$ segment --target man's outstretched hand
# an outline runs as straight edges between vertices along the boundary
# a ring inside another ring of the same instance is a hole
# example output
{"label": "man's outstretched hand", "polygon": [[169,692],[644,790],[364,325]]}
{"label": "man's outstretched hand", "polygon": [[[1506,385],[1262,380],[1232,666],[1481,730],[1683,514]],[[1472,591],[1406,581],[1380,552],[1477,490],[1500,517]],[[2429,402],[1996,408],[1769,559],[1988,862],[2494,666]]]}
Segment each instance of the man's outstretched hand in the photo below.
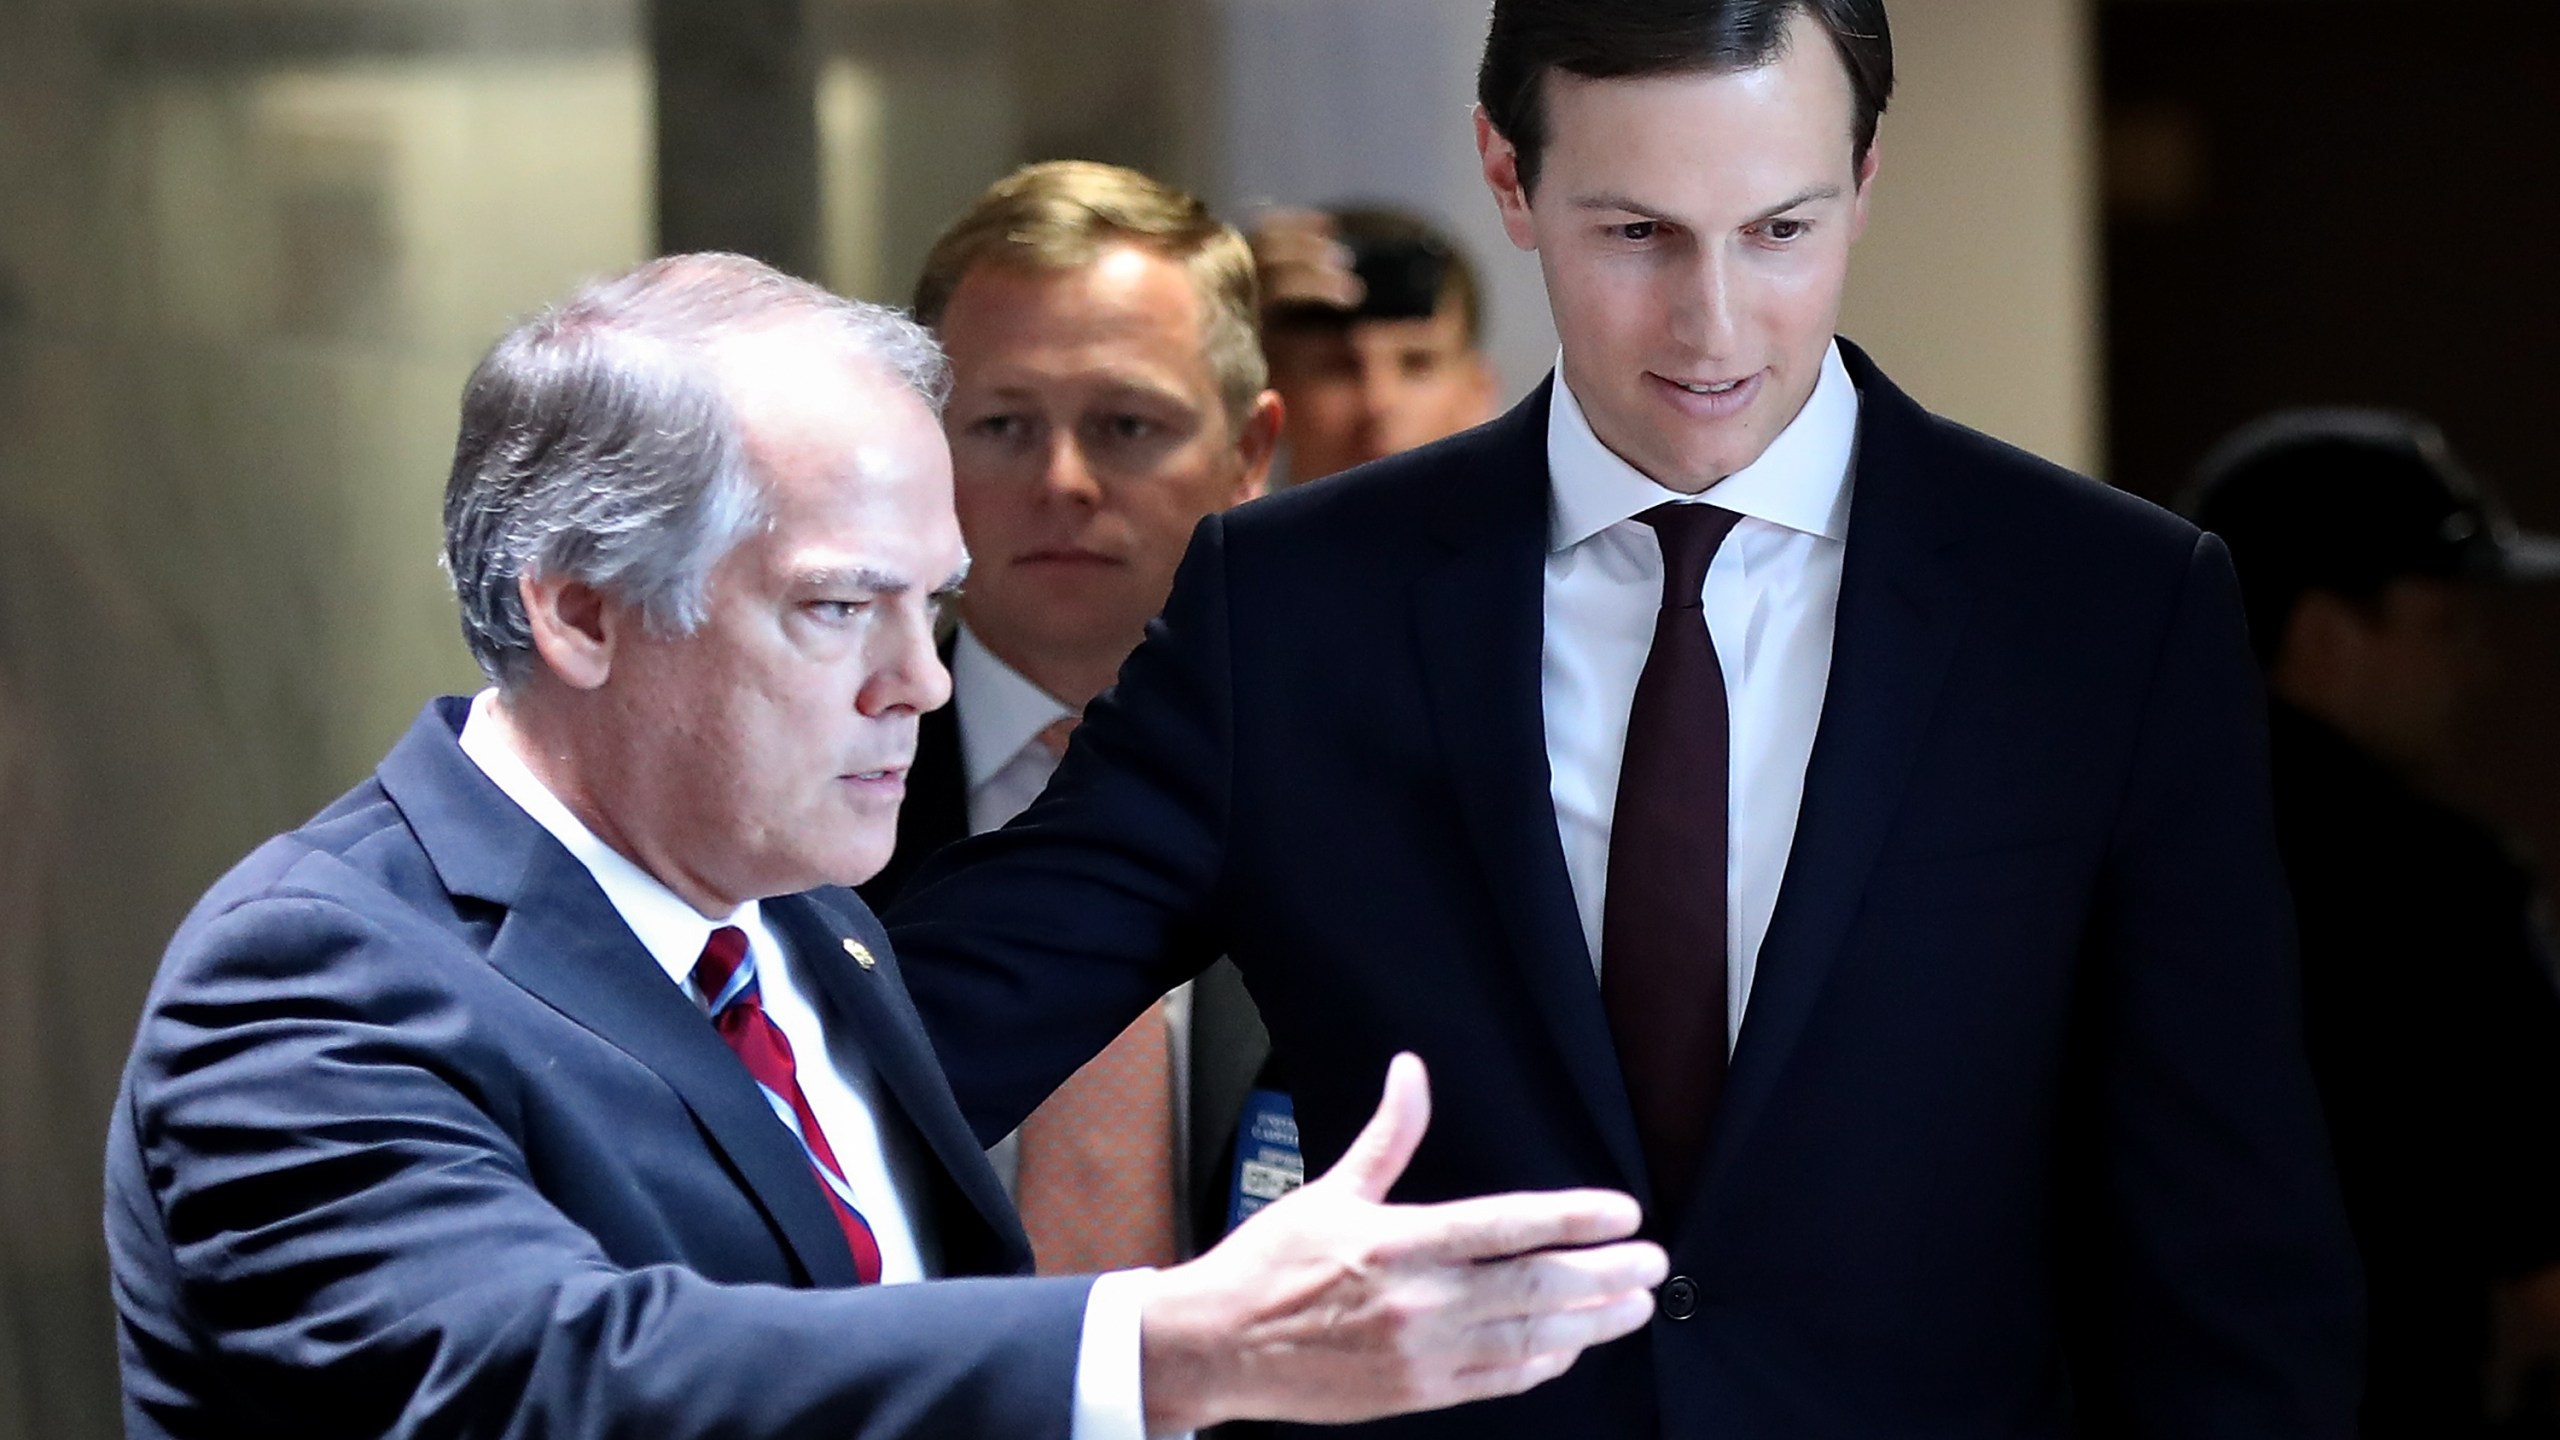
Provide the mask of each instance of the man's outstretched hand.
{"label": "man's outstretched hand", "polygon": [[1208,1254],[1159,1274],[1142,1311],[1142,1369],[1148,1431],[1162,1435],[1247,1417],[1336,1424],[1517,1393],[1564,1373],[1583,1349],[1630,1333],[1648,1322],[1668,1258],[1653,1243],[1629,1240],[1641,1218],[1632,1197],[1603,1189],[1517,1193],[1420,1206],[1384,1203],[1428,1127],[1430,1101],[1422,1062],[1406,1053],[1391,1062],[1380,1107],[1336,1166],[1256,1215]]}

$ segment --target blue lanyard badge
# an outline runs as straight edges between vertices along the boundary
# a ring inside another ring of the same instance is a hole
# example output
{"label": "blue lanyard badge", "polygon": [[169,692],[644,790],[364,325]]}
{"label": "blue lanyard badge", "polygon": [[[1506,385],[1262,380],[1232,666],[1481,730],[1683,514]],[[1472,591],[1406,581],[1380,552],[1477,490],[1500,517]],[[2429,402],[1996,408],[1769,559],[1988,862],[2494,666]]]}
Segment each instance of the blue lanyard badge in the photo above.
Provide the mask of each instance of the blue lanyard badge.
{"label": "blue lanyard badge", "polygon": [[1255,1089],[1247,1097],[1236,1139],[1236,1162],[1228,1224],[1230,1230],[1268,1204],[1304,1184],[1305,1170],[1291,1096],[1277,1090]]}

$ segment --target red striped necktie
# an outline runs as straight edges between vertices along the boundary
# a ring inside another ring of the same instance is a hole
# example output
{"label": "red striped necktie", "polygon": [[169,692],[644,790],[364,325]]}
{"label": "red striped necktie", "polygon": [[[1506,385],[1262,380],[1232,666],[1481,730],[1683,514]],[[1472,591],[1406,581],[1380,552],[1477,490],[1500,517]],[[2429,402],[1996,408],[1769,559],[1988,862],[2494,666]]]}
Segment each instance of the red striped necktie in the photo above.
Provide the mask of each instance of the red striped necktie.
{"label": "red striped necktie", "polygon": [[693,982],[706,1000],[715,1028],[759,1085],[776,1114],[799,1140],[852,1250],[859,1282],[872,1285],[881,1281],[882,1261],[876,1237],[853,1203],[851,1189],[797,1079],[793,1052],[786,1037],[766,1012],[745,931],[732,925],[713,930],[693,971]]}

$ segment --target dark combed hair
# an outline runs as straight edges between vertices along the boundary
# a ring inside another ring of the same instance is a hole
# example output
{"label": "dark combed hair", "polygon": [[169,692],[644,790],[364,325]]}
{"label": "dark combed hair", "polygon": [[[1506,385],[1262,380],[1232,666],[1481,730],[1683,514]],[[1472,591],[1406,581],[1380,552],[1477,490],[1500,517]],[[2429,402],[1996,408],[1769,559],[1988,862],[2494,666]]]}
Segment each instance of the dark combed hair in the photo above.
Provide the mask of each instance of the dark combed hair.
{"label": "dark combed hair", "polygon": [[1862,166],[1893,90],[1894,72],[1891,38],[1883,0],[1496,0],[1478,78],[1478,97],[1493,125],[1517,150],[1522,189],[1533,189],[1547,140],[1544,81],[1551,70],[1595,80],[1757,69],[1783,53],[1791,20],[1800,12],[1813,16],[1830,36],[1849,76],[1855,102],[1851,133],[1857,162]]}

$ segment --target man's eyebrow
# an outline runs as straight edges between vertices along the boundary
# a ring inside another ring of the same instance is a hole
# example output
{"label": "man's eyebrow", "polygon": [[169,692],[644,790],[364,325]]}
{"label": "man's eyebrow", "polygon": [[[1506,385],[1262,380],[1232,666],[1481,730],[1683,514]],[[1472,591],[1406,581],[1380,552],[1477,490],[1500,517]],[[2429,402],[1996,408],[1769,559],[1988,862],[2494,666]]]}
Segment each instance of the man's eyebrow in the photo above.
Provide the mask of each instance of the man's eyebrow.
{"label": "man's eyebrow", "polygon": [[1835,183],[1825,183],[1811,187],[1791,198],[1763,212],[1748,223],[1752,225],[1761,224],[1807,204],[1839,198],[1845,191]]}
{"label": "man's eyebrow", "polygon": [[1658,213],[1654,208],[1626,195],[1614,193],[1602,193],[1576,197],[1572,203],[1575,209],[1594,211],[1617,211],[1650,215]]}
{"label": "man's eyebrow", "polygon": [[794,577],[795,586],[801,590],[864,593],[879,595],[895,595],[912,588],[909,581],[884,571],[862,566],[815,566],[800,570]]}
{"label": "man's eyebrow", "polygon": [[937,601],[944,601],[956,597],[964,587],[971,566],[969,561],[964,559],[960,567],[933,592],[931,597]]}
{"label": "man's eyebrow", "polygon": [[[1598,212],[1612,211],[1654,216],[1662,214],[1658,209],[1630,196],[1614,193],[1600,193],[1576,198],[1572,203],[1576,209]],[[1746,227],[1763,223],[1807,204],[1837,198],[1845,192],[1837,183],[1824,183],[1813,186],[1762,212],[1746,223]]]}

